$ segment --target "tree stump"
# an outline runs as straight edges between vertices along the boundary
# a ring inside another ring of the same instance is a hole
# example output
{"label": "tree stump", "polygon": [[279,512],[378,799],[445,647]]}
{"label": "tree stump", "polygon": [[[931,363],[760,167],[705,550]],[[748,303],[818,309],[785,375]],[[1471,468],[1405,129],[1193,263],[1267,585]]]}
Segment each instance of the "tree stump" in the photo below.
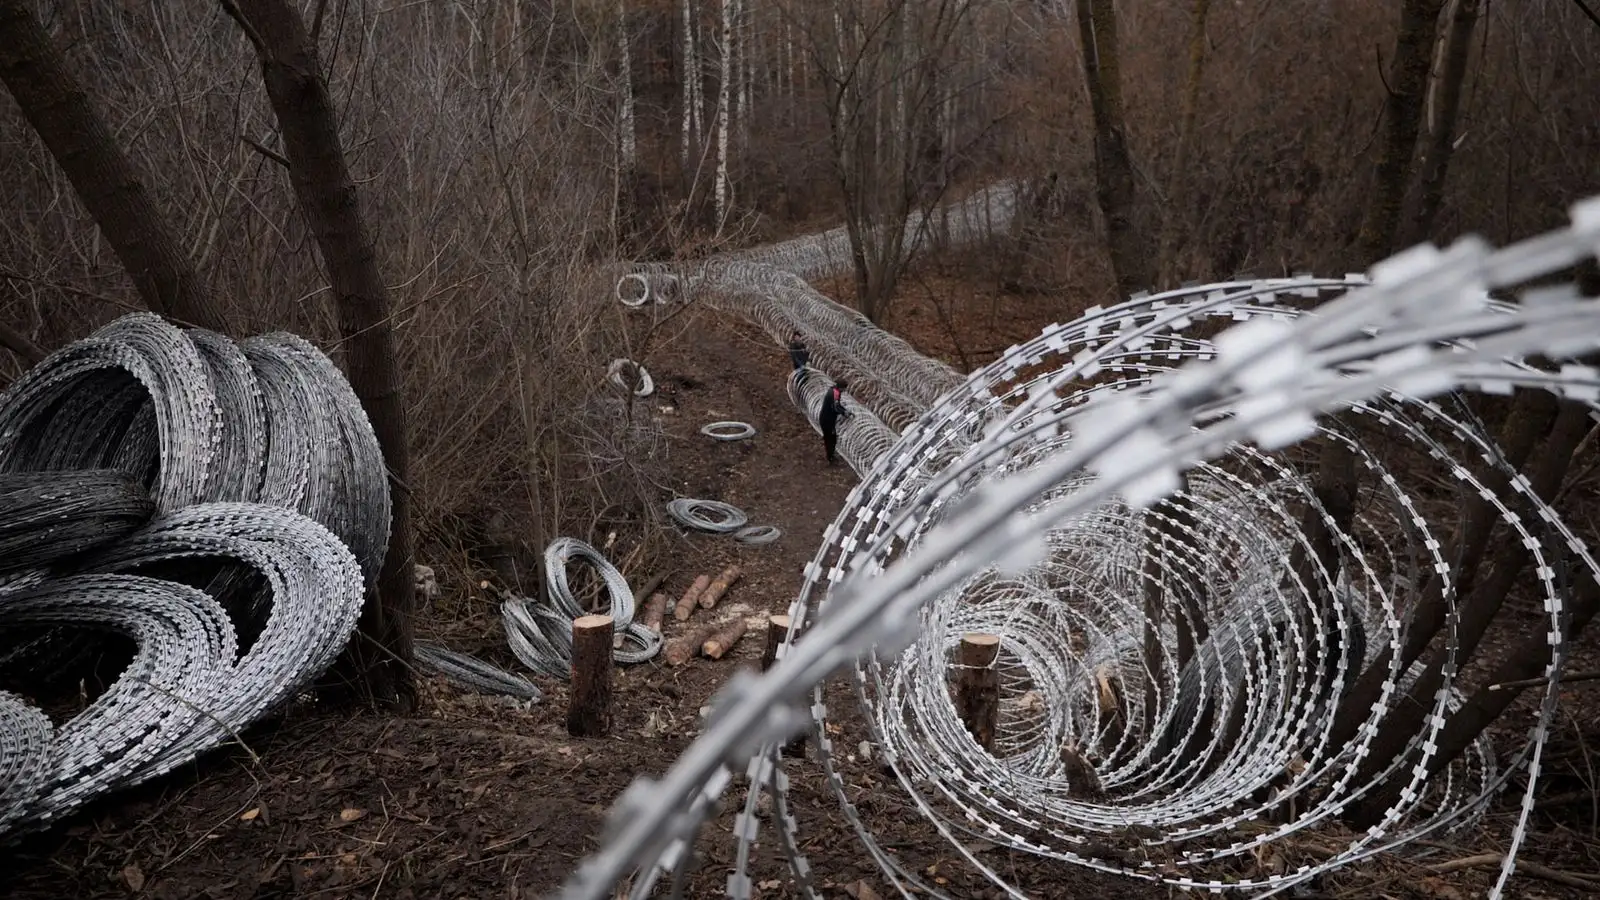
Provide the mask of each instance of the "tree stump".
{"label": "tree stump", "polygon": [[710,577],[703,574],[697,578],[676,605],[675,616],[679,621],[686,621],[696,608],[698,599],[710,584]]}
{"label": "tree stump", "polygon": [[970,633],[963,636],[958,653],[956,680],[956,706],[963,723],[981,747],[992,753],[997,725],[999,688],[998,672],[994,669],[1001,638],[991,634]]}
{"label": "tree stump", "polygon": [[613,619],[607,615],[586,615],[573,621],[573,648],[567,730],[573,737],[599,737],[609,732],[612,718],[612,655]]}
{"label": "tree stump", "polygon": [[762,671],[768,670],[775,662],[777,658],[777,650],[787,638],[791,620],[788,615],[773,615],[768,617],[768,627],[765,646],[760,667]]}
{"label": "tree stump", "polygon": [[[761,662],[762,671],[769,669],[776,661],[777,648],[787,639],[792,622],[790,615],[769,615],[766,642]],[[784,744],[781,751],[784,756],[794,758],[805,758],[806,733],[803,732]]]}
{"label": "tree stump", "polygon": [[721,572],[698,597],[698,603],[701,608],[708,609],[714,608],[717,603],[730,587],[738,580],[743,571],[736,565],[730,565]]}
{"label": "tree stump", "polygon": [[747,625],[744,616],[738,616],[721,627],[702,644],[701,651],[706,657],[715,660],[720,659],[730,651],[746,633]]}

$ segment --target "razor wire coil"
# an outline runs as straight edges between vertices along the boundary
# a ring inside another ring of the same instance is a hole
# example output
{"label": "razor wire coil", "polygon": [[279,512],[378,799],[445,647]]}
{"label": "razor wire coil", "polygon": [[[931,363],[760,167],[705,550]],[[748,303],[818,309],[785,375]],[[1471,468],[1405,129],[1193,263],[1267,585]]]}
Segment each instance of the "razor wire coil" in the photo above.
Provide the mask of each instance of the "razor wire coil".
{"label": "razor wire coil", "polygon": [[734,533],[748,523],[748,516],[742,509],[722,501],[688,498],[676,498],[667,504],[668,514],[682,526],[692,530],[720,534]]}
{"label": "razor wire coil", "polygon": [[[1198,286],[1138,298],[1043,330],[935,401],[882,453],[826,534],[790,614],[797,627],[770,671],[734,677],[718,697],[704,732],[661,779],[639,778],[616,803],[605,843],[567,883],[566,898],[605,898],[634,864],[639,893],[691,863],[688,847],[739,767],[750,776],[729,897],[750,897],[757,793],[775,793],[774,831],[802,896],[820,896],[793,817],[778,745],[808,726],[829,785],[866,848],[900,892],[949,895],[878,843],[871,819],[845,790],[819,685],[832,671],[850,670],[874,740],[907,800],[972,868],[1013,897],[1019,891],[969,847],[974,837],[1027,853],[1181,888],[1276,895],[1331,869],[1469,825],[1517,772],[1527,774],[1520,815],[1493,896],[1503,889],[1524,834],[1566,650],[1562,625],[1564,570],[1600,573],[1589,547],[1495,450],[1492,437],[1459,409],[1450,391],[1546,390],[1600,418],[1600,374],[1577,359],[1600,349],[1600,299],[1581,297],[1571,284],[1532,289],[1526,283],[1594,256],[1600,244],[1600,197],[1573,208],[1572,227],[1498,250],[1470,238],[1442,250],[1420,246],[1346,279],[1297,278]],[[1440,738],[1465,698],[1456,665],[1463,633],[1435,516],[1455,511],[1413,492],[1342,422],[1317,422],[1332,411],[1382,427],[1484,502],[1532,556],[1530,588],[1543,597],[1551,661],[1535,729],[1509,759],[1495,759],[1482,737],[1435,771]],[[1393,659],[1427,573],[1437,573],[1449,604],[1439,690],[1399,755],[1374,774],[1362,765],[1391,706],[1425,674]],[[1351,450],[1377,493],[1332,539],[1343,562],[1339,576],[1289,563],[1311,551],[1301,513],[1333,523],[1298,470],[1276,452],[1317,435]],[[1003,739],[990,754],[960,724],[942,683],[955,643],[969,630],[1000,635]],[[1238,868],[1257,851],[1316,827],[1363,800],[1385,804],[1375,826],[1288,869]],[[1376,665],[1383,696],[1351,741],[1330,742],[1335,711],[1357,673]],[[1153,586],[1172,599],[1171,614],[1151,619],[1143,601]],[[1516,303],[1489,299],[1499,289],[1522,292]],[[1229,729],[1194,725],[1207,710]],[[1558,362],[1544,369],[1523,361],[1533,355]],[[1211,323],[1234,326],[1206,338]],[[1398,793],[1376,793],[1392,777]]]}
{"label": "razor wire coil", "polygon": [[48,692],[94,657],[106,634],[120,634],[134,644],[133,657],[108,690],[54,728],[20,695],[0,697],[0,833],[43,827],[100,794],[155,778],[230,740],[262,715],[290,700],[333,662],[355,628],[367,587],[387,550],[389,504],[386,470],[372,428],[347,382],[319,350],[291,335],[268,335],[237,342],[211,332],[178,329],[153,314],[123,317],[46,357],[0,396],[0,540],[29,542],[4,554],[14,569],[0,588],[0,667],[20,690]]}

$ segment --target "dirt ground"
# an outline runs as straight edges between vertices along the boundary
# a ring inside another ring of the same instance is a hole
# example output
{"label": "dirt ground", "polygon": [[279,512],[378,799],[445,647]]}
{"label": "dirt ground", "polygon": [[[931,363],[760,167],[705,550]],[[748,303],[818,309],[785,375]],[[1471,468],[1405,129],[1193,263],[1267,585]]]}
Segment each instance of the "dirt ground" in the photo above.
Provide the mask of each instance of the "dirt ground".
{"label": "dirt ground", "polygon": [[[534,898],[556,889],[595,843],[608,806],[635,776],[662,772],[693,738],[700,709],[735,668],[757,666],[763,640],[751,634],[730,658],[670,668],[660,660],[616,672],[614,727],[609,737],[585,740],[567,737],[564,686],[544,679],[545,701],[529,706],[471,695],[430,679],[421,710],[401,719],[300,707],[246,736],[246,743],[152,786],[105,799],[49,832],[0,851],[0,894],[13,897],[278,898]],[[667,417],[675,486],[680,495],[725,500],[785,532],[776,544],[747,548],[714,536],[685,536],[664,590],[679,595],[695,576],[738,561],[745,573],[716,613],[754,617],[783,611],[801,583],[800,573],[855,480],[849,468],[824,466],[821,441],[792,409],[784,391],[786,356],[755,329],[703,313],[648,362],[664,396],[678,410]],[[845,768],[848,785],[882,844],[955,897],[1002,897],[962,863],[870,762],[851,762]],[[1553,746],[1551,795],[1558,803],[1533,823],[1541,838],[1524,849],[1523,858],[1562,871],[1599,872],[1592,779],[1583,779],[1584,741],[1598,738],[1592,715]],[[808,759],[791,768],[804,848],[830,897],[892,896]],[[1304,896],[1453,898],[1482,894],[1494,874],[1481,860],[1446,875],[1428,875],[1415,864],[1383,860],[1336,876]],[[1169,891],[996,849],[985,852],[985,863],[1040,898],[1169,897]],[[719,897],[733,859],[732,812],[725,812],[701,837],[704,855],[688,896]],[[763,900],[791,896],[776,846],[761,844],[754,873]],[[700,424],[721,419],[747,420],[760,431],[752,440],[721,443],[699,435]],[[1466,858],[1501,847],[1510,809],[1487,822],[1478,845],[1449,848],[1443,859]],[[1579,896],[1575,889],[1544,877],[1517,876],[1512,897]],[[840,747],[853,748],[864,734],[853,706],[836,686]],[[907,309],[907,321],[927,324],[934,311]],[[996,342],[1002,347],[1033,329],[1022,328]],[[503,646],[496,625],[483,646]],[[686,626],[669,621],[669,639]]]}

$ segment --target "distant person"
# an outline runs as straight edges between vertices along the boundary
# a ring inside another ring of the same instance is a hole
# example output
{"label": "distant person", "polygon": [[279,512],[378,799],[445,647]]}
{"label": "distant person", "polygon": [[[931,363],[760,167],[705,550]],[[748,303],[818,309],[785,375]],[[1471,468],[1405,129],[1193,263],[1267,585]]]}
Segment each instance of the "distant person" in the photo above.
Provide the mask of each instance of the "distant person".
{"label": "distant person", "polygon": [[818,420],[822,433],[828,466],[834,465],[836,456],[837,434],[837,423],[842,418],[847,418],[850,414],[843,401],[843,394],[849,385],[843,380],[837,380],[829,389],[824,398]]}
{"label": "distant person", "polygon": [[799,331],[794,331],[787,349],[795,371],[803,369],[809,363],[810,352]]}

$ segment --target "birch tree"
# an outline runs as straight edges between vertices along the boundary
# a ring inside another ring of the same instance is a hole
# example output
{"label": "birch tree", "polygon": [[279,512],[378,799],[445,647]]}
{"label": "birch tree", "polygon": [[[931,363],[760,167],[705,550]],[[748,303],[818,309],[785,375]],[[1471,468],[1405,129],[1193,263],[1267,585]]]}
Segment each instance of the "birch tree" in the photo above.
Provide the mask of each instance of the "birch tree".
{"label": "birch tree", "polygon": [[828,7],[793,7],[794,20],[800,23],[825,95],[831,162],[843,202],[845,225],[849,236],[858,303],[863,314],[877,323],[886,315],[901,274],[922,236],[907,230],[907,218],[915,211],[928,209],[940,198],[940,162],[924,155],[925,136],[936,131],[947,80],[961,51],[961,40],[973,11],[973,0],[889,0],[873,3],[835,1]]}

